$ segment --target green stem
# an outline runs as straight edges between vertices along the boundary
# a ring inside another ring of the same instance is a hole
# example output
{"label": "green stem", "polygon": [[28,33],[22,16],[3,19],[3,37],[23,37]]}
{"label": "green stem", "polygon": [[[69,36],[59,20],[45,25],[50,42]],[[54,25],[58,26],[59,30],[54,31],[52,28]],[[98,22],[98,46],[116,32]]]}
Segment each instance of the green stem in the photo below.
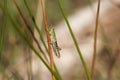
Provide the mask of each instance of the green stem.
{"label": "green stem", "polygon": [[[35,27],[38,33],[41,40],[43,44],[45,49],[46,49],[46,50],[48,54],[48,50],[44,40],[40,30],[39,29],[35,21],[35,19],[28,5],[26,0],[23,0],[26,7],[30,16],[31,17]],[[55,70],[57,73],[60,79],[62,80],[62,79],[58,70],[57,69],[56,64],[55,66]]]}
{"label": "green stem", "polygon": [[[57,74],[56,72],[52,71],[50,67],[49,66],[41,56],[39,53],[34,47],[30,41],[29,43],[28,37],[27,39],[26,34],[25,36],[23,32],[13,19],[11,15],[7,12],[8,14],[8,16],[11,22],[19,33],[27,43],[29,46],[35,53],[43,63],[52,74],[54,74],[57,80],[62,80]],[[0,7],[4,12],[4,9],[0,3]]]}
{"label": "green stem", "polygon": [[37,31],[42,42],[44,46],[44,47],[48,53],[48,50],[44,40],[40,30],[39,29],[35,21],[35,19],[28,5],[26,0],[23,0],[26,7],[30,16],[31,17],[34,24],[35,28]]}
{"label": "green stem", "polygon": [[19,33],[22,37],[27,43],[29,46],[35,53],[43,63],[51,73],[55,76],[57,80],[61,80],[57,74],[53,71],[51,69],[49,66],[42,57],[39,53],[34,47],[27,37],[16,23],[13,19],[11,15],[9,13],[8,15],[11,22],[14,26],[15,28]]}
{"label": "green stem", "polygon": [[3,14],[4,12],[3,24],[1,28],[0,41],[0,60],[2,57],[2,51],[3,47],[4,35],[5,30],[6,26],[7,18],[6,14],[7,4],[7,0],[4,0],[4,10]]}
{"label": "green stem", "polygon": [[59,6],[61,10],[63,16],[65,20],[68,27],[69,31],[71,35],[76,48],[78,52],[82,63],[87,76],[88,80],[91,80],[90,72],[89,71],[83,58],[82,54],[80,50],[76,39],[70,25],[68,20],[66,16],[66,14],[64,10],[64,6],[63,8],[61,0],[57,0]]}

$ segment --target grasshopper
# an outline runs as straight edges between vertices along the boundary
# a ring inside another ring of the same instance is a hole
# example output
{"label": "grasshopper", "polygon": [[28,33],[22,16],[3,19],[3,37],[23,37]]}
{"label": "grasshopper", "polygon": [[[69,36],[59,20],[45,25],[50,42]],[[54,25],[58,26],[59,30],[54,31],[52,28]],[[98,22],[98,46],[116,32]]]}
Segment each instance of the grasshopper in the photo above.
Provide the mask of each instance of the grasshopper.
{"label": "grasshopper", "polygon": [[50,26],[49,31],[50,32],[51,44],[55,55],[59,58],[60,56],[60,52],[59,52],[61,49],[58,45],[56,37],[55,31],[53,26]]}

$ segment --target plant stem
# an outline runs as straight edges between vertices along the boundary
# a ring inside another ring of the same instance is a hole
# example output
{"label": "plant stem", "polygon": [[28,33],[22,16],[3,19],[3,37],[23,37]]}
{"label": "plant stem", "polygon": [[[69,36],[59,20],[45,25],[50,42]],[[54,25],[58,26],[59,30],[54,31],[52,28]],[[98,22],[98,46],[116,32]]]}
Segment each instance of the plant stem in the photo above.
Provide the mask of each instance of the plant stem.
{"label": "plant stem", "polygon": [[6,26],[7,20],[6,10],[7,8],[7,0],[4,0],[4,10],[3,14],[4,12],[3,24],[1,28],[0,37],[0,61],[2,57],[3,42],[4,40],[4,34]]}
{"label": "plant stem", "polygon": [[43,55],[46,60],[48,61],[46,54],[45,54],[40,45],[38,41],[35,37],[33,32],[31,28],[27,22],[27,21],[23,15],[20,9],[15,0],[13,0],[14,3],[16,7],[20,14],[20,15],[28,29],[32,36],[32,37],[36,43],[40,51]]}
{"label": "plant stem", "polygon": [[28,5],[26,0],[23,0],[26,7],[30,16],[31,17],[35,27],[37,31],[42,42],[44,46],[44,47],[48,53],[48,50],[44,40],[40,30],[39,29],[36,23],[33,15]]}
{"label": "plant stem", "polygon": [[35,53],[43,63],[51,73],[51,74],[55,74],[53,75],[55,76],[57,80],[62,80],[58,77],[60,76],[57,76],[57,75],[49,66],[42,57],[39,53],[34,47],[27,37],[21,29],[13,19],[11,15],[8,13],[8,16],[11,22],[14,26],[14,27],[18,32],[22,38],[26,41],[29,46]]}
{"label": "plant stem", "polygon": [[[10,20],[14,27],[20,35],[27,43],[29,46],[35,53],[43,63],[46,67],[51,73],[52,74],[56,77],[57,80],[61,80],[61,78],[57,75],[55,71],[53,71],[42,57],[39,53],[34,47],[27,37],[18,25],[12,17],[8,11],[6,11],[7,14],[5,15],[8,15],[9,20]],[[0,2],[0,8],[4,11],[5,11],[2,5],[1,4]]]}
{"label": "plant stem", "polygon": [[[43,44],[45,49],[46,49],[46,51],[48,54],[49,56],[49,53],[46,45],[42,35],[41,32],[38,27],[36,23],[33,15],[28,5],[26,0],[24,0],[24,3],[27,9],[30,16],[31,17],[35,27],[38,33],[41,40]],[[62,79],[59,73],[55,64],[54,63],[55,69],[57,73],[60,78],[61,79]]]}
{"label": "plant stem", "polygon": [[[48,48],[50,56],[50,65],[52,70],[55,71],[54,65],[54,61],[52,52],[51,41],[50,37],[49,28],[47,20],[46,12],[44,2],[44,0],[41,0],[42,9],[43,13],[44,22],[45,26],[45,31],[47,36]],[[52,73],[52,80],[56,80],[54,75]]]}
{"label": "plant stem", "polygon": [[96,50],[97,42],[97,38],[98,26],[99,15],[100,9],[100,0],[98,0],[98,5],[96,18],[96,22],[94,35],[94,50],[92,63],[91,72],[91,76],[93,80],[94,74],[95,65],[96,57]]}
{"label": "plant stem", "polygon": [[77,41],[72,30],[69,22],[66,16],[66,14],[64,10],[64,6],[63,8],[61,0],[57,0],[58,3],[61,10],[63,16],[65,20],[68,27],[69,31],[71,35],[76,48],[78,52],[82,63],[87,76],[88,80],[91,80],[91,77],[88,69],[85,62],[81,52],[78,45]]}

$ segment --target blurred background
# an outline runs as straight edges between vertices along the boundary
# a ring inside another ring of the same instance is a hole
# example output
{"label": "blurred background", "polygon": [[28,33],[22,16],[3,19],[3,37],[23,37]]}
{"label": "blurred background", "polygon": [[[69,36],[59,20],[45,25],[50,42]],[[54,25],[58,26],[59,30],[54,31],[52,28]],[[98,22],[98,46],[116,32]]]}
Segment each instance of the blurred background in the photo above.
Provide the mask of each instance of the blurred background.
{"label": "blurred background", "polygon": [[[32,56],[33,57],[32,61],[32,65],[31,67],[30,56],[30,55],[27,54],[34,54],[29,47],[25,41],[19,34],[13,26],[10,21],[8,17],[4,14],[4,10],[3,8],[4,4],[3,0],[0,0],[0,39],[2,39],[3,26],[5,30],[4,33],[4,37],[2,41],[2,46],[0,54],[1,58],[0,59],[0,80],[30,80],[30,76],[32,75],[32,80],[51,80],[51,75],[44,65],[42,63],[38,58],[37,56],[33,55]],[[95,66],[95,80],[120,80],[120,64],[119,62],[120,58],[119,53],[120,55],[120,1],[118,0],[101,0],[101,3],[99,19],[99,28],[98,32],[97,49],[97,60]],[[66,24],[59,8],[56,0],[46,0],[46,7],[47,17],[49,25],[53,25],[55,28],[58,43],[62,50],[60,51],[61,57],[61,58],[54,57],[55,62],[58,69],[61,75],[63,80],[84,80],[86,77],[82,64],[71,37]],[[89,70],[91,69],[91,64],[93,53],[94,31],[97,6],[97,0],[92,0],[91,2],[88,0],[62,0],[65,11],[67,14],[67,16],[72,28],[78,42],[79,47],[82,53]],[[43,15],[41,11],[41,5],[40,0],[27,0],[27,1],[32,12],[40,29],[41,29],[42,35],[45,36],[44,29],[44,24],[42,20]],[[32,42],[31,36],[29,34],[27,29],[26,31],[25,25],[21,17],[12,0],[7,0],[7,9],[21,29],[28,34],[30,41]],[[41,44],[38,34],[36,34],[36,30],[35,30],[30,16],[29,15],[24,3],[23,0],[16,0],[16,1],[20,8],[24,16],[27,20],[34,32],[36,37],[40,43]],[[46,38],[45,37],[45,42],[47,42]],[[31,69],[32,66],[32,71]]]}

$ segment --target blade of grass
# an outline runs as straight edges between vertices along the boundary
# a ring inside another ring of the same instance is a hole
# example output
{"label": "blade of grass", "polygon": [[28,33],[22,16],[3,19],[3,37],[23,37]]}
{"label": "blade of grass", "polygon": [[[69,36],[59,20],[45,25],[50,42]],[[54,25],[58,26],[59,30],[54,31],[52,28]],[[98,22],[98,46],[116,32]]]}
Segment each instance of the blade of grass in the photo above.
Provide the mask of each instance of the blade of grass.
{"label": "blade of grass", "polygon": [[[46,67],[51,73],[52,74],[54,74],[57,80],[61,80],[61,79],[57,74],[56,72],[52,71],[52,70],[42,57],[39,53],[34,47],[31,42],[30,43],[27,37],[23,32],[16,22],[14,20],[10,14],[10,12],[9,14],[7,10],[6,14],[7,13],[9,19],[14,26],[14,27],[18,32],[22,38],[26,41],[28,45],[35,53],[43,63]],[[4,12],[4,9],[0,3],[0,7]]]}
{"label": "blade of grass", "polygon": [[[30,16],[31,17],[33,22],[36,29],[39,34],[39,36],[44,46],[44,48],[45,48],[47,53],[49,54],[47,47],[44,40],[40,30],[39,29],[35,21],[35,19],[30,9],[26,0],[23,0],[26,7]],[[55,70],[60,78],[62,79],[58,70],[57,69],[56,65],[54,63],[55,67]]]}
{"label": "blade of grass", "polygon": [[[105,46],[107,46],[107,49],[110,50],[108,47],[109,45],[108,46],[109,42],[108,37],[106,35],[104,30],[103,25],[102,26],[99,19],[99,23],[98,23],[100,27],[100,31],[103,38],[103,42],[105,43]],[[93,5],[92,1],[90,0],[88,0],[89,6],[90,6],[92,10],[94,15],[95,15],[93,9],[92,5]],[[91,73],[92,71],[92,66],[91,68]],[[108,55],[111,56],[111,54]]]}
{"label": "blade of grass", "polygon": [[26,7],[30,16],[31,17],[34,24],[35,28],[37,31],[41,40],[43,45],[47,52],[48,52],[48,50],[44,40],[40,30],[39,29],[35,21],[35,19],[28,5],[26,0],[23,0]]}
{"label": "blade of grass", "polygon": [[[51,40],[49,30],[49,26],[48,25],[46,11],[44,1],[45,0],[41,0],[41,5],[43,13],[43,18],[45,26],[45,30],[47,38],[48,47],[50,58],[50,65],[52,70],[55,71],[54,62],[52,50],[51,43],[52,43]],[[52,74],[52,80],[56,80],[55,76]]]}
{"label": "blade of grass", "polygon": [[48,61],[47,57],[45,53],[42,49],[42,48],[39,43],[35,36],[34,35],[34,34],[30,26],[27,22],[27,21],[23,15],[19,7],[16,2],[16,0],[13,0],[14,3],[21,17],[25,24],[27,28],[31,34],[33,39],[37,45],[40,51],[43,55],[46,60]]}
{"label": "blade of grass", "polygon": [[14,26],[14,27],[25,41],[26,41],[29,46],[35,53],[43,63],[46,67],[51,73],[52,74],[56,77],[57,80],[62,80],[58,77],[60,76],[57,76],[57,75],[49,66],[42,57],[39,53],[34,47],[30,41],[29,41],[27,37],[21,29],[16,23],[10,14],[8,13],[9,18],[11,22]]}
{"label": "blade of grass", "polygon": [[64,10],[64,6],[63,8],[61,0],[57,0],[59,6],[61,10],[63,16],[68,27],[69,31],[71,35],[76,48],[78,52],[82,63],[87,76],[88,80],[92,80],[91,79],[90,73],[87,67],[81,52],[78,45],[77,41],[72,30],[69,22],[66,16],[66,14]]}
{"label": "blade of grass", "polygon": [[3,42],[4,40],[4,35],[6,26],[7,20],[6,10],[7,8],[6,9],[7,5],[7,0],[4,0],[4,13],[3,11],[4,16],[3,20],[3,24],[1,28],[0,35],[0,61],[2,57]]}
{"label": "blade of grass", "polygon": [[[103,27],[103,24],[102,26],[99,19],[99,21],[100,31],[103,38],[104,43],[107,44],[109,43],[109,41],[105,33],[105,31]],[[91,8],[93,12],[93,17],[95,15],[94,12],[92,5],[93,5],[92,1],[90,0],[88,0],[88,3]]]}
{"label": "blade of grass", "polygon": [[96,22],[94,36],[94,50],[92,63],[91,74],[92,80],[94,76],[95,63],[96,59],[96,51],[97,47],[96,49],[97,43],[97,39],[98,27],[99,14],[100,10],[100,0],[98,0],[98,4],[96,18]]}
{"label": "blade of grass", "polygon": [[[35,21],[35,19],[30,9],[26,0],[24,0],[24,3],[27,9],[30,16],[31,17],[35,27],[37,31],[42,42],[44,47],[45,48],[47,53],[49,53],[46,45],[42,35],[41,32],[38,27]],[[62,79],[59,72],[58,71],[56,65],[55,66],[55,70],[60,78]]]}

